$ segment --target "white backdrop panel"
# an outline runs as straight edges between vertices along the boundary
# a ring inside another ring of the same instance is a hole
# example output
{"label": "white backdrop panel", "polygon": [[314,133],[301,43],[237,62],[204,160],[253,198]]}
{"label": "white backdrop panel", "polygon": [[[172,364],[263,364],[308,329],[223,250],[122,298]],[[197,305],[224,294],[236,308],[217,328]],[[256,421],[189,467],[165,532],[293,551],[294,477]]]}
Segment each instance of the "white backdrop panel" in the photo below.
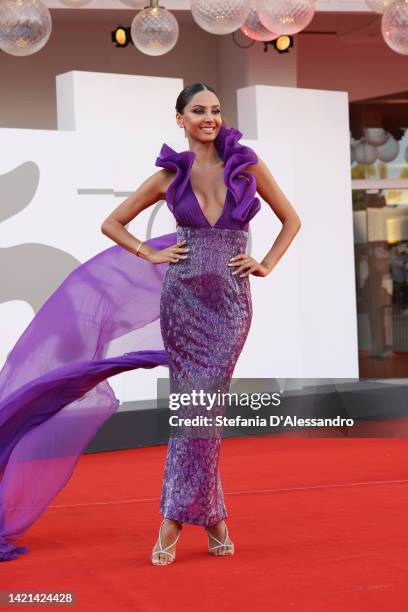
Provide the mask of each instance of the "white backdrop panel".
{"label": "white backdrop panel", "polygon": [[[290,260],[286,256],[281,260],[282,282],[279,288],[279,297],[286,302],[291,283],[296,282],[299,297],[297,306],[299,319],[298,350],[302,356],[300,360],[288,354],[289,345],[282,345],[282,359],[289,361],[285,376],[298,376],[291,364],[302,362],[303,377],[358,377],[358,351],[354,259],[352,201],[350,162],[348,96],[346,92],[329,91],[256,85],[238,91],[239,124],[246,135],[261,142],[271,139],[277,152],[285,142],[289,145],[293,162],[293,200],[289,195],[285,183],[282,187],[294,205],[302,221],[302,228],[295,240],[299,274],[295,280],[291,275]],[[281,324],[289,331],[292,323],[288,318]],[[276,362],[271,362],[271,377],[279,366]],[[274,175],[278,166],[269,166]]]}

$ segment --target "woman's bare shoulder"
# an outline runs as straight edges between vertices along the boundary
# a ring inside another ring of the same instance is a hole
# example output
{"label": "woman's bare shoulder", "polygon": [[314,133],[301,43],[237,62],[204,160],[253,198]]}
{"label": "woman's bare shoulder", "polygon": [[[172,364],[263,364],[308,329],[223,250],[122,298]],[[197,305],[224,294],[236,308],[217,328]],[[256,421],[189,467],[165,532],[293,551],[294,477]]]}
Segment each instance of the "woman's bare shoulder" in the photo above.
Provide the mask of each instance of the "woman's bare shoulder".
{"label": "woman's bare shoulder", "polygon": [[151,177],[155,179],[158,188],[161,194],[165,195],[170,185],[174,179],[177,173],[174,171],[166,169],[160,169]]}

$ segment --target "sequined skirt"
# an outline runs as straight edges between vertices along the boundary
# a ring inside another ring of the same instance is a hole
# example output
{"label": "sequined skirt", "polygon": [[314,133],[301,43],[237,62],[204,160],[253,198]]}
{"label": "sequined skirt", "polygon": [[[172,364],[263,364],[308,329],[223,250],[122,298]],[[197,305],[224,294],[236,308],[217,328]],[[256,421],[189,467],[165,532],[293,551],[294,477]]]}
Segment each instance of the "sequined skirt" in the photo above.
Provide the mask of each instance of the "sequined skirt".
{"label": "sequined skirt", "polygon": [[[185,240],[189,249],[188,258],[169,265],[163,283],[160,306],[160,319],[162,336],[169,362],[170,393],[180,393],[201,390],[205,392],[228,392],[235,365],[245,343],[252,321],[252,305],[249,278],[231,274],[235,268],[227,265],[233,256],[246,252],[248,232],[241,230],[179,226],[177,230],[177,241]],[[215,417],[224,414],[226,405],[217,401],[209,411],[205,406],[188,403],[177,409],[177,419],[182,423],[185,418],[208,414],[212,419],[212,425],[178,425],[172,427],[167,453],[160,509],[165,517],[197,525],[212,525],[227,516],[224,502],[218,465],[222,428],[215,424]]]}

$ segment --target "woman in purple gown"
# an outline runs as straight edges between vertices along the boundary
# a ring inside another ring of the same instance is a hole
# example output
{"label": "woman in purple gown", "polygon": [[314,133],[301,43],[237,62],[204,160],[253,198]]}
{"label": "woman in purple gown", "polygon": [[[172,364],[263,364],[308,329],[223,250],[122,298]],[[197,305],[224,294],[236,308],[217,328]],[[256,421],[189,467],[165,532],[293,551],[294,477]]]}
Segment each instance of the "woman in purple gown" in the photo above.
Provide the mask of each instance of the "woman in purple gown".
{"label": "woman in purple gown", "polygon": [[[176,121],[186,134],[191,149],[178,153],[164,143],[155,164],[163,169],[149,178],[102,223],[102,232],[118,243],[77,267],[46,301],[9,354],[0,376],[0,560],[12,560],[29,549],[11,543],[25,532],[67,482],[81,453],[100,427],[120,405],[106,379],[123,371],[168,364],[171,393],[228,390],[233,371],[246,339],[252,319],[252,309],[249,274],[264,277],[274,268],[300,228],[300,219],[255,151],[238,143],[243,134],[223,124],[219,100],[211,87],[198,83],[186,87],[176,100]],[[221,426],[181,427],[172,428],[166,459],[160,507],[163,518],[151,557],[153,565],[167,565],[175,559],[175,548],[183,522],[204,527],[207,531],[209,553],[229,556],[235,551],[224,521],[227,516],[218,466],[222,430]],[[284,224],[270,251],[259,263],[245,253],[249,223],[261,207],[256,190]],[[177,221],[177,232],[141,242],[124,228],[138,213],[163,198]],[[160,323],[160,339],[153,334],[158,350],[143,350],[143,342],[131,333],[143,328],[148,330],[157,319]],[[113,342],[119,338],[133,350],[115,357],[107,356]],[[178,409],[179,419],[209,412],[191,404]],[[215,404],[210,416],[222,415],[225,408]]]}
{"label": "woman in purple gown", "polygon": [[[171,393],[187,393],[194,389],[207,392],[228,391],[235,365],[243,347],[251,325],[252,309],[249,275],[266,276],[272,268],[275,255],[270,252],[260,264],[246,254],[249,222],[260,209],[260,200],[255,197],[256,179],[247,169],[258,164],[258,159],[253,150],[238,143],[241,133],[233,129],[227,129],[222,122],[220,104],[215,92],[203,84],[195,84],[182,91],[176,103],[177,124],[185,130],[191,150],[178,153],[164,143],[155,165],[165,168],[148,179],[137,192],[115,210],[104,225],[105,233],[117,242],[153,263],[169,262],[162,289],[160,308],[161,333],[168,358]],[[175,559],[175,546],[183,523],[205,526],[209,540],[209,551],[217,555],[231,555],[235,551],[224,520],[227,516],[218,465],[222,430],[221,426],[183,426],[172,429],[167,451],[160,510],[164,517],[152,555],[152,562],[158,565],[169,564]],[[159,196],[165,199],[177,222],[177,243],[159,252],[125,233],[124,226],[150,203],[157,201]],[[206,413],[189,404],[178,409],[180,419]],[[210,416],[223,415],[222,406],[215,406]]]}

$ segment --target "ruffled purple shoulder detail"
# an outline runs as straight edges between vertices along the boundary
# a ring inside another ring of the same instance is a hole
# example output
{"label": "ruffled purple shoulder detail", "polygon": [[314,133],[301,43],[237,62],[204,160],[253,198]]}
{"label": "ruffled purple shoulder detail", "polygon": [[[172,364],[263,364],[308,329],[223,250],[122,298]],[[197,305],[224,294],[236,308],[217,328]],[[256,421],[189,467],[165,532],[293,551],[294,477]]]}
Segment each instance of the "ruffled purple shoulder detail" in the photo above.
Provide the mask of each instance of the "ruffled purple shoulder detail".
{"label": "ruffled purple shoulder detail", "polygon": [[[245,224],[250,221],[261,208],[261,204],[256,195],[256,181],[253,175],[245,170],[248,166],[258,163],[258,158],[256,154],[250,147],[243,145],[238,142],[242,137],[242,133],[234,128],[227,128],[223,122],[214,143],[221,158],[224,162],[224,179],[227,187],[231,192],[235,201],[235,206],[231,214],[232,218]],[[190,178],[190,173],[195,157],[195,153],[189,150],[177,152],[164,143],[154,165],[175,171],[176,175],[169,187],[166,196],[167,203],[172,213],[175,206],[181,197]]]}
{"label": "ruffled purple shoulder detail", "polygon": [[175,205],[181,197],[188,182],[190,175],[190,171],[195,158],[195,153],[189,150],[180,152],[177,152],[164,143],[156,160],[155,165],[169,170],[176,171],[176,176],[168,188],[166,195],[166,201],[172,213]]}
{"label": "ruffled purple shoulder detail", "polygon": [[220,156],[224,162],[224,176],[227,187],[231,192],[235,201],[235,206],[231,214],[233,219],[246,223],[250,221],[257,213],[261,207],[260,201],[256,196],[256,179],[251,173],[244,171],[247,167],[258,162],[258,158],[256,154],[250,147],[243,145],[238,142],[243,136],[241,132],[234,128],[226,128],[223,123],[214,143]]}

